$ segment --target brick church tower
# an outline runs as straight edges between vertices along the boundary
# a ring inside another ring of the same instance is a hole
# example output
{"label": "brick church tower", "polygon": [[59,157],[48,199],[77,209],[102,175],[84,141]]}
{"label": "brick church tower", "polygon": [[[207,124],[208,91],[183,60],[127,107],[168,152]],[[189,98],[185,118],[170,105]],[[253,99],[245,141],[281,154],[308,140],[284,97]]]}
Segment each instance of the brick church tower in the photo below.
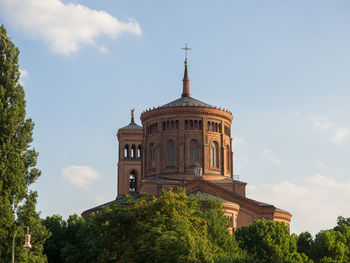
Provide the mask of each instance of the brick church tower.
{"label": "brick church tower", "polygon": [[[225,215],[228,219],[231,232],[238,227],[248,225],[261,218],[284,222],[289,226],[291,214],[272,205],[247,198],[245,190],[247,183],[239,181],[233,174],[233,156],[231,130],[233,115],[229,110],[202,102],[192,97],[190,90],[190,84],[187,55],[189,48],[185,46],[186,56],[181,97],[164,105],[151,108],[143,112],[140,117],[143,126],[137,125],[134,120],[134,113],[133,109],[130,124],[118,130],[119,151],[118,170],[118,192],[116,200],[112,201],[122,203],[123,195],[128,194],[136,195],[146,193],[150,195],[157,196],[162,189],[167,189],[183,187],[188,195],[196,195],[200,198],[220,198]],[[83,212],[83,216],[87,216],[101,207],[101,206]]]}
{"label": "brick church tower", "polygon": [[121,196],[130,193],[135,193],[139,184],[141,180],[141,166],[142,146],[142,142],[143,128],[135,123],[134,118],[134,111],[132,108],[131,113],[131,121],[129,125],[123,127],[118,130],[117,137],[119,142],[118,167],[118,178],[117,183],[118,195]]}

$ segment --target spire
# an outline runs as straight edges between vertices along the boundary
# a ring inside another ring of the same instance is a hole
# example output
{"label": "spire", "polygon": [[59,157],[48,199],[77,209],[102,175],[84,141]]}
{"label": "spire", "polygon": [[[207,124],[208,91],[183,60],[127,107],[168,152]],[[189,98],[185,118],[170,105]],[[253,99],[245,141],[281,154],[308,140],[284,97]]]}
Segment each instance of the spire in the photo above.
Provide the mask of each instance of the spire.
{"label": "spire", "polygon": [[185,48],[181,48],[184,50],[185,50],[186,57],[185,58],[185,66],[183,82],[183,90],[182,97],[191,97],[190,90],[190,80],[188,76],[188,69],[187,54],[188,50],[191,50],[191,48],[188,48],[186,43]]}
{"label": "spire", "polygon": [[135,108],[131,109],[131,124],[132,124],[136,123],[134,121],[134,113],[135,109],[133,109]]}

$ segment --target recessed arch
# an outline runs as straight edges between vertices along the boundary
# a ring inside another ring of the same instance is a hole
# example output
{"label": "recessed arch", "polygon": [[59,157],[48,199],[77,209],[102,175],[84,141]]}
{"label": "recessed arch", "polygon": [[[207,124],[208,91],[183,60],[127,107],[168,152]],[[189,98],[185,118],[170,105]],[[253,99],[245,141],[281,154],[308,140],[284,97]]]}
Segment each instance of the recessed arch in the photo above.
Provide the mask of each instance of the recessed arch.
{"label": "recessed arch", "polygon": [[191,165],[198,163],[199,148],[198,141],[194,139],[192,139],[189,144],[189,154],[190,164],[193,164]]}
{"label": "recessed arch", "polygon": [[211,167],[215,168],[219,168],[219,154],[218,143],[215,141],[214,140],[211,144],[210,151],[210,161]]}
{"label": "recessed arch", "polygon": [[170,166],[174,166],[175,164],[175,144],[173,140],[168,140],[167,145],[167,165]]}

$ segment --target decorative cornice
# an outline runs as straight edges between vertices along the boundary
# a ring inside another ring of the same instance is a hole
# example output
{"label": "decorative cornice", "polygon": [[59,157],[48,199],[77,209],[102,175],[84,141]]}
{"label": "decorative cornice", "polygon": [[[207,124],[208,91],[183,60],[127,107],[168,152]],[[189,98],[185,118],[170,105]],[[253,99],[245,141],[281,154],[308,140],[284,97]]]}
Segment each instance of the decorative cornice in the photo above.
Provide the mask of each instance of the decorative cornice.
{"label": "decorative cornice", "polygon": [[172,106],[170,107],[160,107],[147,110],[143,112],[142,113],[140,117],[140,118],[143,124],[147,119],[169,114],[198,114],[212,116],[217,116],[223,118],[224,118],[230,122],[232,121],[233,117],[232,113],[224,108],[218,107],[192,106]]}

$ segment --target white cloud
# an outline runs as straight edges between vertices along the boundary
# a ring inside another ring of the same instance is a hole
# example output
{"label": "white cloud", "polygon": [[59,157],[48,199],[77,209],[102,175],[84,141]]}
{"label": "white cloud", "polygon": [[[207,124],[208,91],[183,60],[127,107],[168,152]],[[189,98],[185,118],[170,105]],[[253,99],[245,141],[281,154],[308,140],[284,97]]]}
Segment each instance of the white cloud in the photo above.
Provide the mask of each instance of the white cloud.
{"label": "white cloud", "polygon": [[281,164],[281,162],[277,157],[273,156],[271,150],[267,148],[265,149],[263,149],[261,153],[262,153],[263,158],[265,158],[265,159],[273,162],[277,164]]}
{"label": "white cloud", "polygon": [[68,55],[79,50],[84,45],[89,45],[94,44],[97,37],[101,35],[106,35],[112,38],[116,38],[123,33],[132,33],[138,35],[142,35],[141,29],[138,23],[131,17],[126,23],[120,21],[106,12],[101,10],[100,11],[92,9],[80,4],[69,3],[65,4],[60,0],[0,0],[0,12],[2,16],[9,24],[22,31],[29,36],[42,39],[48,43],[51,50],[59,54]]}
{"label": "white cloud", "polygon": [[335,133],[331,139],[333,142],[338,143],[342,143],[346,142],[350,133],[350,129],[345,127],[346,128],[339,128]]}
{"label": "white cloud", "polygon": [[74,165],[63,168],[62,169],[62,176],[63,180],[79,188],[86,188],[90,185],[91,181],[99,179],[100,177],[99,172],[94,169],[88,166],[83,166]]}
{"label": "white cloud", "polygon": [[314,126],[317,130],[321,130],[326,131],[332,128],[333,126],[333,122],[324,117],[317,115],[311,115],[310,118]]}
{"label": "white cloud", "polygon": [[19,83],[23,86],[25,86],[25,81],[23,80],[29,76],[29,75],[28,71],[24,69],[19,69],[20,75]]}
{"label": "white cloud", "polygon": [[336,223],[336,217],[342,215],[348,217],[350,216],[350,181],[344,182],[339,182],[331,178],[316,173],[314,176],[307,178],[298,184],[287,181],[275,184],[265,184],[260,186],[248,185],[247,188],[248,196],[260,201],[272,204],[279,208],[286,210],[293,215],[292,219],[291,228],[292,232],[299,233],[303,231],[309,231],[314,234],[323,229],[328,229],[334,227]]}
{"label": "white cloud", "polygon": [[22,78],[27,78],[29,75],[28,71],[25,69],[19,69],[21,79]]}

